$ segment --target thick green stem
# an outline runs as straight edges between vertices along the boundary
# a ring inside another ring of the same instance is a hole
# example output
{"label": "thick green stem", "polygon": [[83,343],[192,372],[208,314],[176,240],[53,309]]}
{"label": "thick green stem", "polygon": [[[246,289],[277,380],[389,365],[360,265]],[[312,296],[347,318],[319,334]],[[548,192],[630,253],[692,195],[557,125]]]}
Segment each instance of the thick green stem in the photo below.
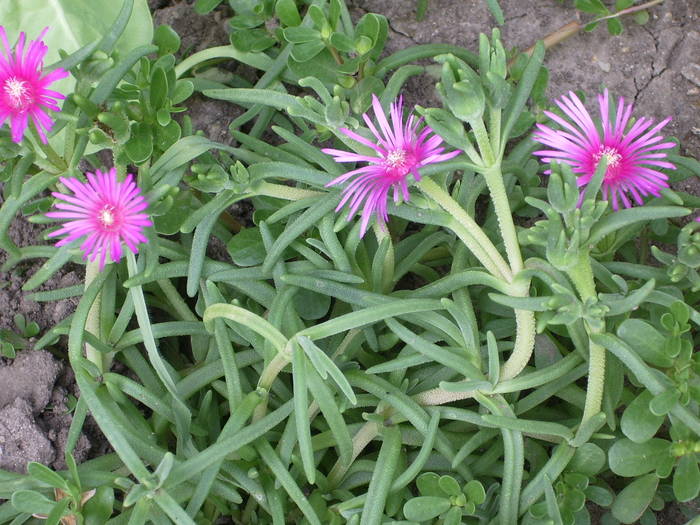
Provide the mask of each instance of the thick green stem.
{"label": "thick green stem", "polygon": [[377,422],[372,420],[365,423],[358,431],[353,438],[352,442],[353,446],[351,461],[346,464],[339,459],[332,468],[326,481],[330,487],[336,487],[342,480],[350,466],[364,449],[373,439],[379,435],[380,426]]}
{"label": "thick green stem", "polygon": [[[501,381],[509,380],[517,376],[525,367],[529,361],[534,348],[536,325],[535,317],[533,312],[524,310],[515,310],[516,328],[516,332],[513,351],[508,359],[502,368],[500,376]],[[526,292],[522,297],[528,296]]]}
{"label": "thick green stem", "polygon": [[500,231],[503,239],[507,257],[511,268],[514,275],[520,272],[523,267],[523,262],[519,244],[510,206],[502,175],[500,164],[494,164],[485,171],[484,175],[492,200],[496,214]]}
{"label": "thick green stem", "polygon": [[486,166],[490,166],[496,163],[497,160],[492,147],[488,132],[482,119],[478,118],[470,123],[484,163]]}
{"label": "thick green stem", "polygon": [[[285,352],[279,352],[264,369],[259,379],[258,388],[264,390],[268,395],[273,383],[280,373],[291,361],[291,353]],[[255,422],[262,418],[266,415],[268,406],[267,399],[265,399],[257,406],[253,414],[252,421]]]}
{"label": "thick green stem", "polygon": [[[101,292],[99,292],[89,311],[85,327],[85,331],[100,339],[100,320],[101,298]],[[86,356],[88,360],[97,366],[100,372],[104,372],[104,364],[103,354],[86,342],[85,347]],[[88,261],[86,265],[85,285],[86,290],[92,282],[100,273],[99,267],[99,263],[96,259],[95,261]]]}
{"label": "thick green stem", "polygon": [[[506,189],[504,184],[502,171],[499,163],[495,163],[483,172],[484,177],[488,187],[497,217],[500,234],[503,239],[506,252],[512,273],[515,277],[523,268],[523,261]],[[516,326],[516,333],[513,351],[503,367],[501,374],[501,380],[511,379],[519,374],[527,364],[533,352],[536,323],[533,311],[515,310]],[[518,284],[512,295],[519,297],[528,297],[530,285],[529,280]]]}
{"label": "thick green stem", "polygon": [[[502,176],[500,166],[496,165],[485,172],[485,177],[489,186],[499,222],[499,226],[511,264],[509,266],[483,231],[455,200],[431,180],[425,177],[419,184],[421,190],[451,215],[454,220],[454,231],[488,271],[494,275],[510,283],[513,279],[513,275],[521,270],[523,266],[522,258]],[[533,312],[515,309],[516,333],[514,348],[501,373],[501,380],[511,379],[519,374],[527,364],[533,352],[536,325]],[[437,389],[427,396],[432,400],[427,404],[441,404],[454,399],[455,393],[447,393]],[[512,286],[512,294],[517,297],[528,297],[530,284],[529,280]],[[464,392],[462,396],[469,397]]]}
{"label": "thick green stem", "polygon": [[[593,342],[589,336],[589,369],[586,399],[582,421],[586,421],[601,411],[605,374],[605,348]],[[572,269],[567,272],[583,302],[592,299],[597,299],[597,296],[589,252],[583,250],[579,256],[579,261]],[[604,332],[604,326],[591,326],[585,322],[586,330],[590,335]]]}
{"label": "thick green stem", "polygon": [[493,275],[507,282],[512,282],[512,273],[508,265],[488,237],[481,228],[450,195],[429,178],[423,178],[418,185],[425,195],[430,198],[451,215],[457,226],[454,231],[484,267]]}

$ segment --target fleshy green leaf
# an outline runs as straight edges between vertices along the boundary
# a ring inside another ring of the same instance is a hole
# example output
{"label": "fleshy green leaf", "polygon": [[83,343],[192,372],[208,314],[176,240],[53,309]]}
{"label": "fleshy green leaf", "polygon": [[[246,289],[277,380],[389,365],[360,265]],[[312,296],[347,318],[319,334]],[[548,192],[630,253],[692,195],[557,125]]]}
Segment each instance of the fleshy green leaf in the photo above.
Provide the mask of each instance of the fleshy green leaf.
{"label": "fleshy green leaf", "polygon": [[619,327],[617,332],[619,337],[629,344],[634,351],[647,362],[653,365],[665,368],[672,366],[673,360],[664,353],[665,337],[650,324],[640,319],[626,319]]}
{"label": "fleshy green leaf", "polygon": [[447,511],[451,506],[449,499],[445,498],[430,496],[421,496],[410,499],[403,505],[403,512],[407,519],[418,522],[430,520]]}
{"label": "fleshy green leaf", "polygon": [[649,474],[634,481],[620,492],[615,499],[611,509],[613,516],[624,524],[631,524],[635,522],[639,519],[651,502],[655,494],[659,479],[654,474]]}
{"label": "fleshy green leaf", "polygon": [[654,470],[664,457],[668,456],[669,452],[669,442],[661,439],[652,439],[643,443],[636,443],[626,439],[620,439],[613,444],[608,453],[610,468],[613,472],[621,476],[628,477],[633,477],[642,475]]}
{"label": "fleshy green leaf", "polygon": [[664,416],[653,414],[649,408],[649,403],[653,400],[653,396],[650,391],[645,390],[630,403],[623,413],[621,420],[621,430],[629,439],[637,443],[644,443],[654,436],[665,419]]}
{"label": "fleshy green leaf", "polygon": [[673,481],[673,492],[677,499],[682,502],[690,501],[696,498],[700,492],[700,469],[698,466],[698,462],[693,454],[681,457],[674,474]]}

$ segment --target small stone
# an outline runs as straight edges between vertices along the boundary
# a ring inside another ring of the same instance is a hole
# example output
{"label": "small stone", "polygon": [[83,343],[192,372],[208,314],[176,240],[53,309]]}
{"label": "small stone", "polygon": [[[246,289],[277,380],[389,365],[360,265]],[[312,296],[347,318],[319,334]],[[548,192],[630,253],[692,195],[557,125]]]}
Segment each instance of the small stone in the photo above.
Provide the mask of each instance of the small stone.
{"label": "small stone", "polygon": [[682,76],[691,82],[700,87],[700,65],[695,63],[689,63],[684,66],[681,70]]}
{"label": "small stone", "polygon": [[605,72],[610,72],[611,68],[611,67],[610,63],[602,61],[598,61],[597,63],[600,68]]}

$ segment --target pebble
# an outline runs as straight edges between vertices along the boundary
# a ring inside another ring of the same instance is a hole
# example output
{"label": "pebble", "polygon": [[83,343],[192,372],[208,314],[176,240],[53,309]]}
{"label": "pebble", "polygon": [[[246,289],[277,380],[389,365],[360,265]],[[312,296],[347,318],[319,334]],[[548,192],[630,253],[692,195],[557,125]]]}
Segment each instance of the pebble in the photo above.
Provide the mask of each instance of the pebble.
{"label": "pebble", "polygon": [[689,63],[684,66],[681,70],[681,75],[691,82],[700,87],[700,65],[695,63]]}

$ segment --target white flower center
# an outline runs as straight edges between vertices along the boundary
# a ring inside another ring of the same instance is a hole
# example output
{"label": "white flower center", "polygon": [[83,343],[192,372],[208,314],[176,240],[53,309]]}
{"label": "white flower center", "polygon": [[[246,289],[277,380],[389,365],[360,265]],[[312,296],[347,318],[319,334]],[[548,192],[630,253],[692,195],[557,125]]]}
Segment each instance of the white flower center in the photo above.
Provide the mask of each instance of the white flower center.
{"label": "white flower center", "polygon": [[105,205],[102,210],[98,214],[98,219],[104,227],[108,228],[114,225],[116,217],[114,211],[114,206],[110,205]]}
{"label": "white flower center", "polygon": [[10,77],[5,83],[3,89],[9,100],[11,106],[16,109],[22,108],[28,101],[29,95],[29,88],[26,82],[15,77]]}
{"label": "white flower center", "polygon": [[389,153],[386,158],[386,163],[389,167],[396,168],[404,165],[406,158],[405,152],[402,150],[396,150]]}
{"label": "white flower center", "polygon": [[600,152],[596,153],[594,157],[597,162],[604,156],[606,157],[607,165],[608,168],[613,168],[617,167],[619,163],[623,156],[614,148],[608,147],[601,147]]}

